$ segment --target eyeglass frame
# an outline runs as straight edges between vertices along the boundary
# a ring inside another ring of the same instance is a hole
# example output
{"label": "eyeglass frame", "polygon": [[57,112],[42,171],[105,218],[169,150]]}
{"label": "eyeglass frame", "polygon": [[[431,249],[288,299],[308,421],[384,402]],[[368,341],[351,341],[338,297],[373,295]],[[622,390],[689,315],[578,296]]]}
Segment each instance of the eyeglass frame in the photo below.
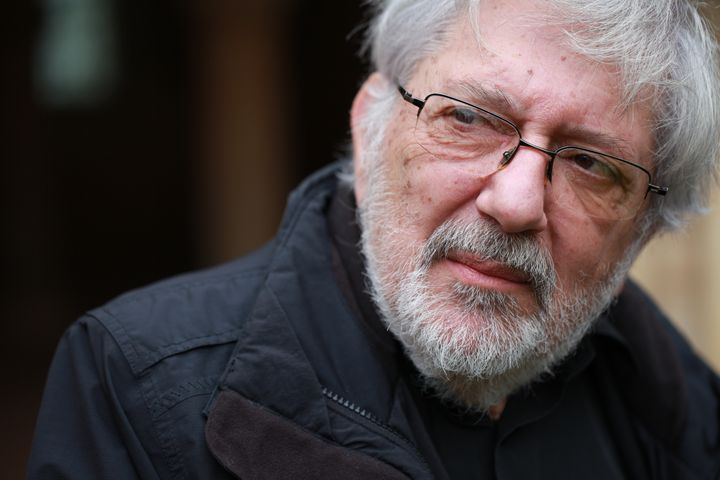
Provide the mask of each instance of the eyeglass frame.
{"label": "eyeglass frame", "polygon": [[429,98],[435,96],[445,98],[469,106],[498,119],[508,124],[517,132],[519,139],[519,143],[512,152],[503,152],[503,159],[500,163],[496,171],[499,171],[510,163],[521,146],[524,146],[544,153],[550,157],[546,171],[546,177],[548,181],[552,182],[552,171],[555,158],[562,150],[573,149],[584,151],[611,158],[618,161],[641,170],[647,175],[648,181],[648,185],[644,195],[643,200],[647,199],[648,193],[653,193],[664,197],[669,191],[669,187],[656,185],[652,183],[652,176],[650,172],[642,166],[619,157],[602,152],[587,148],[569,145],[563,146],[555,150],[551,150],[538,146],[532,144],[523,139],[522,133],[517,125],[502,116],[466,101],[441,93],[432,93],[428,95],[422,100],[415,97],[401,85],[397,84],[398,91],[401,95],[403,100],[418,108],[417,119],[422,112]]}

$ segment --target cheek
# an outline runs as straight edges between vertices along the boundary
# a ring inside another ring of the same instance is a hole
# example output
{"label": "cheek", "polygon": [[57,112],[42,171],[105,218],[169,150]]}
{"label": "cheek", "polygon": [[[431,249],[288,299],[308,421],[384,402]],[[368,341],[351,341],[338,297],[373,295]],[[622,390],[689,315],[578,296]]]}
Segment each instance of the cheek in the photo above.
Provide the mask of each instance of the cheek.
{"label": "cheek", "polygon": [[399,124],[401,122],[392,122],[389,126],[385,133],[387,141],[391,144],[397,139],[404,137],[406,132],[406,127],[401,128]]}
{"label": "cheek", "polygon": [[552,254],[561,283],[567,287],[581,286],[604,278],[623,256],[632,239],[625,225],[620,225],[616,223],[600,222],[589,219],[575,218],[554,223],[552,227]]}
{"label": "cheek", "polygon": [[413,158],[407,157],[403,167],[402,199],[407,205],[407,210],[417,227],[421,227],[423,236],[427,237],[441,224],[451,218],[475,219],[478,215],[474,205],[477,187],[468,175],[461,175],[453,169],[434,160],[423,150],[421,155],[417,155]]}

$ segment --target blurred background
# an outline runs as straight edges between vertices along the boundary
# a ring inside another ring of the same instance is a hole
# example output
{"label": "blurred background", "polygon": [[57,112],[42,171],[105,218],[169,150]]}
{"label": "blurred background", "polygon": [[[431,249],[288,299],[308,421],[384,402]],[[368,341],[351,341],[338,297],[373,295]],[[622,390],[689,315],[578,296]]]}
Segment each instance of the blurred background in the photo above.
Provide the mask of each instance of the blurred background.
{"label": "blurred background", "polygon": [[[346,146],[349,104],[368,67],[357,55],[365,13],[358,3],[333,0],[7,0],[0,21],[0,48],[4,65],[0,77],[3,122],[0,131],[0,314],[3,343],[0,360],[5,386],[0,401],[6,416],[2,447],[3,478],[22,478],[45,376],[55,346],[64,329],[83,312],[124,291],[180,272],[209,266],[248,252],[272,236],[282,213],[286,195],[304,176],[341,155]],[[720,216],[715,208],[710,215],[693,223],[688,233],[656,240],[639,259],[633,274],[677,321],[704,357],[720,370]]]}

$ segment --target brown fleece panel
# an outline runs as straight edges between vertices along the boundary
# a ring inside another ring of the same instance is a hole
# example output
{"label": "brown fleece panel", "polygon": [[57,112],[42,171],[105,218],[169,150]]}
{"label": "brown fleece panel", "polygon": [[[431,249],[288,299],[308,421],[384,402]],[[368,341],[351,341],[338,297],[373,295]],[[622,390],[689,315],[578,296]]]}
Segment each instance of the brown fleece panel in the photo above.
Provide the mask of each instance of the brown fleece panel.
{"label": "brown fleece panel", "polygon": [[336,445],[306,430],[294,423],[230,390],[225,390],[219,393],[214,407],[209,416],[205,430],[207,443],[214,456],[227,470],[244,480],[269,479],[275,480],[282,479],[340,479],[347,480],[376,479],[409,479],[404,474],[387,464],[365,454]]}

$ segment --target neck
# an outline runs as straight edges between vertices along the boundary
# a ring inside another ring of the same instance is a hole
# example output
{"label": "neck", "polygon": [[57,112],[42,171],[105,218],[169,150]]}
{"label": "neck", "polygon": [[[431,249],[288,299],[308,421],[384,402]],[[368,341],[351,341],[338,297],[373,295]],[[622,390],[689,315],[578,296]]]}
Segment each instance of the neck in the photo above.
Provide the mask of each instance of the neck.
{"label": "neck", "polygon": [[507,396],[500,401],[500,402],[489,407],[487,413],[490,418],[494,421],[498,421],[500,418],[507,404]]}

